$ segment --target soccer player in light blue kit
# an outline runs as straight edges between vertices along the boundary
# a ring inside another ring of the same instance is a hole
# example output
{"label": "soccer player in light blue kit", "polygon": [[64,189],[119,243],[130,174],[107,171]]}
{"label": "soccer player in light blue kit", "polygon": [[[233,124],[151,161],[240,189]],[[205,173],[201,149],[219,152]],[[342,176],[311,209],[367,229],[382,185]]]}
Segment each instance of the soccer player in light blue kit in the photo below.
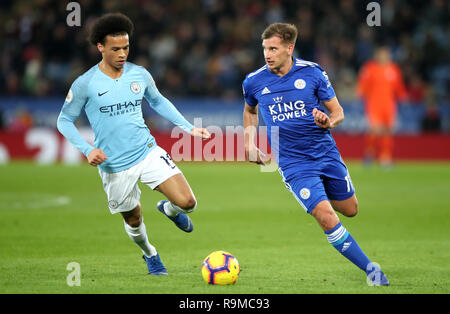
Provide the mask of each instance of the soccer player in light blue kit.
{"label": "soccer player in light blue kit", "polygon": [[[140,202],[140,190],[136,182],[141,182],[165,195],[169,201],[160,201],[156,207],[185,232],[191,232],[194,226],[187,214],[194,210],[197,203],[194,195],[184,176],[172,160],[169,154],[159,147],[144,122],[141,105],[144,97],[150,106],[159,114],[192,135],[206,139],[211,137],[206,129],[193,127],[179,112],[172,103],[160,94],[149,72],[144,68],[126,61],[129,53],[129,38],[133,31],[133,25],[130,19],[121,13],[104,15],[95,22],[90,35],[90,42],[98,48],[102,55],[101,61],[75,80],[70,89],[57,121],[58,130],[77,148],[86,156],[90,165],[97,166],[108,200],[108,205],[111,213],[122,213],[126,232],[141,249],[150,274],[167,276],[168,272],[154,246],[150,244],[143,220]],[[93,147],[81,137],[73,122],[80,116],[81,110],[85,111],[95,136],[95,142]]]}
{"label": "soccer player in light blue kit", "polygon": [[326,73],[318,64],[293,57],[294,48],[298,32],[294,25],[283,23],[275,23],[268,26],[262,35],[262,44],[266,65],[246,77],[243,83],[245,105],[243,117],[246,134],[246,151],[250,161],[259,164],[264,164],[264,157],[254,143],[255,130],[258,123],[258,107],[264,121],[268,128],[268,138],[285,184],[306,212],[314,217],[324,232],[329,242],[343,255],[366,273],[369,285],[389,285],[389,281],[376,263],[372,263],[340,221],[334,210],[348,217],[354,217],[358,211],[358,204],[349,174],[329,130],[335,127],[343,121],[344,114]]}

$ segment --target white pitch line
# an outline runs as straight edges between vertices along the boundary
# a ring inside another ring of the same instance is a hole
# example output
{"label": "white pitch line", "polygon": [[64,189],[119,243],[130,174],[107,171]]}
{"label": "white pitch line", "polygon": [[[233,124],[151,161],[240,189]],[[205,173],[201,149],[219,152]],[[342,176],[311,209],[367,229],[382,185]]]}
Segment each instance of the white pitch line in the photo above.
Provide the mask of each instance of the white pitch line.
{"label": "white pitch line", "polygon": [[0,210],[16,209],[42,209],[52,207],[58,207],[67,205],[72,201],[69,197],[62,195],[58,195],[35,193],[0,193]]}

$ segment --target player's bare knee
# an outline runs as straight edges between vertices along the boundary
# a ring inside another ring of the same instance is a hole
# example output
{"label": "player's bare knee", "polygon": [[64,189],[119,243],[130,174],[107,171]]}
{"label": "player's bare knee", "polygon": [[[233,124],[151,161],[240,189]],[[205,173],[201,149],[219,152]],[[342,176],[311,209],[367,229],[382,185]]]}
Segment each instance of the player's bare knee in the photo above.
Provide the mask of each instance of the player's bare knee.
{"label": "player's bare knee", "polygon": [[122,215],[125,222],[128,226],[135,228],[140,226],[142,222],[142,217],[140,205],[137,206],[137,207],[132,210],[128,212],[122,212]]}
{"label": "player's bare knee", "polygon": [[126,217],[128,218],[124,219],[126,223],[126,224],[133,228],[136,228],[140,226],[142,222],[141,217],[133,216],[130,217]]}

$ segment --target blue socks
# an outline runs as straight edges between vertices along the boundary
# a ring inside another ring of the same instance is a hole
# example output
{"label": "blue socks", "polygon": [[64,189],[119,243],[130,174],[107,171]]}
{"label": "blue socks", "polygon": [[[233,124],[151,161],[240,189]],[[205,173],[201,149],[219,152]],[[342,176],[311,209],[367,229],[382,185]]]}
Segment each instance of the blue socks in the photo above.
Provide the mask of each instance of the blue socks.
{"label": "blue socks", "polygon": [[371,262],[361,249],[358,244],[353,238],[348,231],[344,228],[340,222],[331,230],[325,232],[329,243],[333,245],[340,253],[366,273],[369,271],[367,267]]}

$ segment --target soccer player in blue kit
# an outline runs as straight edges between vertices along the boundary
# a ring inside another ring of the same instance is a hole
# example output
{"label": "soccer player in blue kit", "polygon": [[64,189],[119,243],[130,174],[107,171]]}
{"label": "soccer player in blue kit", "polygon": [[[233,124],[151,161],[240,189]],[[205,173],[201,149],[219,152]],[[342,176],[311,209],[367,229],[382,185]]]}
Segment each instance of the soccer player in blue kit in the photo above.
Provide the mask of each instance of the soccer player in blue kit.
{"label": "soccer player in blue kit", "polygon": [[[195,209],[197,202],[189,184],[168,153],[159,147],[144,122],[141,105],[143,97],[157,113],[192,135],[206,139],[211,136],[206,129],[193,127],[180,113],[169,100],[160,94],[149,72],[144,68],[127,61],[129,50],[129,37],[133,32],[133,23],[128,17],[119,13],[105,15],[97,19],[91,30],[90,42],[97,47],[102,56],[102,60],[74,81],[68,93],[57,122],[58,130],[77,148],[86,156],[90,165],[97,166],[108,200],[108,205],[112,214],[120,212],[123,217],[126,233],[141,249],[150,275],[167,275],[168,273],[155,247],[150,244],[143,220],[138,181],[165,195],[169,201],[160,201],[156,208],[174,222],[177,227],[186,232],[193,231],[193,225],[187,214]],[[81,137],[74,123],[84,109],[95,136],[94,147]]]}
{"label": "soccer player in blue kit", "polygon": [[262,46],[266,65],[247,75],[243,83],[245,106],[243,116],[244,123],[246,151],[250,161],[259,164],[264,164],[265,158],[254,143],[255,130],[258,123],[258,108],[268,129],[268,139],[278,165],[283,181],[306,212],[314,217],[324,232],[329,242],[343,255],[367,274],[368,283],[372,285],[389,285],[389,281],[376,263],[372,263],[361,249],[356,241],[341,223],[335,210],[348,217],[354,217],[358,211],[358,204],[351,178],[329,130],[340,124],[344,118],[344,114],[326,73],[318,64],[293,57],[294,48],[298,33],[295,25],[284,23],[275,23],[268,26],[262,34]]}

